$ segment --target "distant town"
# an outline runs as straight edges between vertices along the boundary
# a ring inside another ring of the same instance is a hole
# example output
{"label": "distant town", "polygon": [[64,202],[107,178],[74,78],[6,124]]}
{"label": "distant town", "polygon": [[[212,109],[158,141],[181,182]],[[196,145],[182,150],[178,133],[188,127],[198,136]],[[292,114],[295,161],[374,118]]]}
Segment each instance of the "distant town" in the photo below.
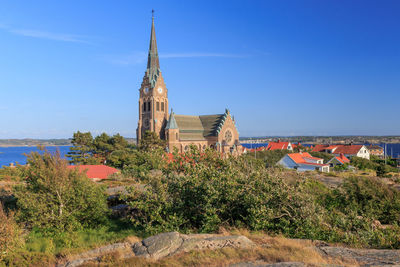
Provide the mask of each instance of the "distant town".
{"label": "distant town", "polygon": [[[262,137],[240,137],[240,143],[267,143],[279,139],[282,141],[296,143],[298,142],[310,144],[349,144],[353,143],[360,144],[381,144],[385,143],[390,144],[400,143],[400,136],[289,136],[266,136]],[[28,138],[26,139],[0,139],[0,147],[25,146],[71,146],[71,139],[32,139]],[[136,138],[124,138],[130,143],[136,143]]]}

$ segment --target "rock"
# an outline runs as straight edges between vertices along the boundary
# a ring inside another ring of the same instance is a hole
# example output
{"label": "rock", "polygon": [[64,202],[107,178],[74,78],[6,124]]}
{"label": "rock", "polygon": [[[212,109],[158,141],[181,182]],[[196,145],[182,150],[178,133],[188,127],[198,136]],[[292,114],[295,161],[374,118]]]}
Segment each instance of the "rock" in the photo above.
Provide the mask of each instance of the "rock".
{"label": "rock", "polygon": [[392,265],[400,266],[400,250],[378,249],[356,249],[340,247],[335,247],[325,246],[323,247],[317,247],[323,254],[335,258],[340,258],[350,260],[354,260],[358,262],[362,266],[381,266]]}
{"label": "rock", "polygon": [[241,248],[250,248],[256,245],[245,236],[228,236],[206,235],[186,235],[175,232],[165,233],[147,238],[140,242],[135,243],[133,246],[133,251],[136,256],[157,259],[183,252],[188,252],[193,250],[210,249],[218,249],[226,247]]}

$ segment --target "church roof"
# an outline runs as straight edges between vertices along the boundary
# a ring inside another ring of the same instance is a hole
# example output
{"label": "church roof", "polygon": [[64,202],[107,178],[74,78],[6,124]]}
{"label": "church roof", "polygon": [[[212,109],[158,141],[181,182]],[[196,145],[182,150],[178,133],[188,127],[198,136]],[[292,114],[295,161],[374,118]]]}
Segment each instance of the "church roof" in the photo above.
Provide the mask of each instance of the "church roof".
{"label": "church roof", "polygon": [[179,129],[180,136],[180,140],[190,141],[191,140],[205,140],[205,137],[212,136],[217,136],[226,118],[227,114],[223,114],[205,115],[196,116],[182,115],[178,115],[174,114],[173,118],[174,118],[177,125]]}
{"label": "church roof", "polygon": [[156,38],[155,31],[154,20],[154,16],[152,16],[152,21],[151,32],[149,50],[148,56],[147,69],[146,74],[152,86],[155,86],[155,81],[156,83],[158,76],[159,78],[160,70],[159,58],[158,54]]}
{"label": "church roof", "polygon": [[171,113],[168,121],[166,127],[166,129],[178,129],[177,123],[176,122],[174,114],[175,115],[171,110]]}

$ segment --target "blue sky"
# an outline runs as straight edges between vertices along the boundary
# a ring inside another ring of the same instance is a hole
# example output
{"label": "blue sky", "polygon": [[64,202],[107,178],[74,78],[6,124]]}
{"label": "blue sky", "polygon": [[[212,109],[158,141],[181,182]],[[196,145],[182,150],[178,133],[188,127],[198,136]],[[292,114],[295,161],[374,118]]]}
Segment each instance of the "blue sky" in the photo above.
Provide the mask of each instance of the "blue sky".
{"label": "blue sky", "polygon": [[169,92],[170,105],[177,114],[203,114],[222,113],[228,107],[235,117],[241,136],[282,135],[400,135],[400,1],[289,0],[285,1],[114,1],[86,0],[34,1],[0,0],[0,138],[70,138],[75,131],[90,131],[96,135],[103,131],[110,134],[119,133],[128,137],[134,137],[138,118],[138,92],[145,69],[151,22],[151,9],[155,8],[155,22],[161,69]]}

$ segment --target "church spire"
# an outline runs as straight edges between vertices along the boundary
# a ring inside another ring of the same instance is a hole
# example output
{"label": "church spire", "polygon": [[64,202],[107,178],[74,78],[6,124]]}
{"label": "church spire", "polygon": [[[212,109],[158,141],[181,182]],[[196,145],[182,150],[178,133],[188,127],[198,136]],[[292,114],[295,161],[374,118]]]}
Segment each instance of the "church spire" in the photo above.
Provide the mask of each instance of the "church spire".
{"label": "church spire", "polygon": [[157,76],[159,75],[159,71],[160,67],[159,62],[156,39],[154,21],[154,10],[152,10],[152,21],[151,32],[149,49],[147,67],[147,74],[152,84],[157,80]]}

